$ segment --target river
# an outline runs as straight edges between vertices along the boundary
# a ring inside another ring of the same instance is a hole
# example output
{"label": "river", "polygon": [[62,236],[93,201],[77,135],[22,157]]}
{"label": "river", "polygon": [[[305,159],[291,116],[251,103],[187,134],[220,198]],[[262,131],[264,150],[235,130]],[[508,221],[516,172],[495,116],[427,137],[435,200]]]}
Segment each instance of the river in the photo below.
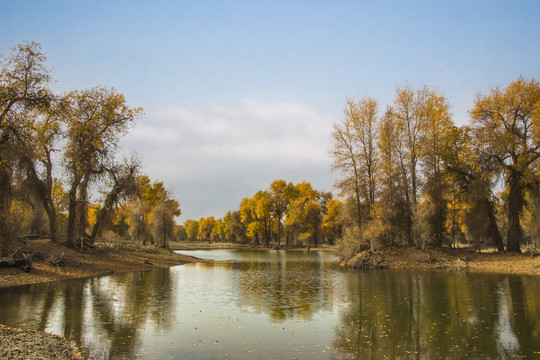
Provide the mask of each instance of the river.
{"label": "river", "polygon": [[362,271],[340,268],[330,252],[230,250],[181,251],[186,254],[217,260],[211,263],[193,263],[170,268],[18,287],[0,290],[0,323],[10,326],[40,330],[59,334],[86,348],[91,356],[101,359],[452,359],[472,358],[493,359],[517,358],[540,359],[540,278],[531,276],[495,275],[454,272]]}

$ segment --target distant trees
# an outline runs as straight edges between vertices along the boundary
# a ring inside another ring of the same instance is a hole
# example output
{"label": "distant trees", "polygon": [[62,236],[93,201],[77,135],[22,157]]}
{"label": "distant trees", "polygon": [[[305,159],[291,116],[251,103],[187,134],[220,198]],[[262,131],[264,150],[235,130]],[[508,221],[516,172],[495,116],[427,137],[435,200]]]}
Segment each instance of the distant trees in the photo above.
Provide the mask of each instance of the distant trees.
{"label": "distant trees", "polygon": [[[130,232],[138,238],[155,238],[160,245],[166,246],[166,241],[174,235],[175,228],[174,217],[180,214],[178,202],[170,197],[166,191],[162,191],[151,207],[139,181],[139,163],[137,159],[119,161],[118,156],[118,147],[121,138],[142,113],[142,109],[128,106],[124,96],[112,89],[102,87],[85,90],[76,90],[66,94],[55,94],[49,89],[50,75],[45,65],[46,59],[39,44],[34,42],[26,42],[17,46],[7,58],[0,63],[0,255],[8,255],[11,242],[20,234],[23,221],[33,228],[38,229],[39,218],[46,214],[51,241],[57,241],[59,226],[65,231],[65,238],[68,246],[75,248],[82,237],[90,245],[106,227],[122,232],[131,222],[132,228]],[[61,170],[67,175],[63,180],[53,176]],[[14,217],[15,212],[21,216]]]}
{"label": "distant trees", "polygon": [[[502,90],[495,88],[487,95],[479,94],[471,111],[472,126],[457,127],[452,122],[448,100],[433,89],[426,87],[416,90],[408,86],[397,88],[395,98],[382,116],[378,114],[376,101],[368,97],[359,101],[347,100],[343,120],[333,126],[332,168],[340,172],[341,178],[336,185],[347,200],[343,205],[340,216],[344,234],[369,247],[406,244],[421,247],[456,243],[458,237],[468,237],[474,241],[489,240],[502,252],[504,247],[499,228],[507,228],[506,251],[519,252],[526,238],[521,225],[527,199],[536,199],[539,181],[538,174],[540,151],[540,85],[535,79],[528,81],[521,78]],[[506,219],[499,218],[496,203],[506,202]],[[497,184],[505,185],[505,190],[498,198],[493,194]],[[528,219],[528,226],[533,234],[535,230]],[[352,224],[346,219],[357,219]]]}
{"label": "distant trees", "polygon": [[273,242],[278,248],[282,246],[283,235],[285,239],[285,247],[292,247],[304,246],[309,248],[322,243],[333,243],[341,234],[342,227],[338,220],[341,207],[339,200],[332,200],[332,194],[315,190],[310,183],[306,181],[296,184],[280,179],[272,182],[267,190],[258,191],[252,197],[243,199],[238,210],[230,211],[220,220],[213,217],[202,218],[197,221],[190,219],[186,220],[183,225],[188,235],[188,240],[215,241],[227,241],[243,243],[250,243],[255,246],[271,247]]}
{"label": "distant trees", "polygon": [[[333,125],[331,155],[333,159],[332,168],[341,175],[335,186],[340,190],[341,199],[333,199],[331,194],[317,191],[306,181],[297,184],[275,179],[268,188],[243,199],[237,211],[231,211],[222,219],[212,219],[212,233],[207,219],[189,220],[184,225],[190,239],[219,240],[249,242],[256,246],[282,246],[317,246],[320,242],[332,243],[339,240],[349,257],[366,248],[375,249],[388,246],[454,246],[465,241],[479,247],[483,243],[490,243],[500,251],[519,252],[525,242],[539,243],[540,226],[536,223],[540,200],[540,83],[520,78],[504,89],[495,88],[487,95],[479,94],[471,111],[471,124],[458,127],[453,123],[447,98],[428,86],[416,90],[410,86],[398,87],[393,101],[380,113],[377,100],[370,98],[346,101],[343,120]],[[500,234],[506,230],[506,239]]]}
{"label": "distant trees", "polygon": [[184,222],[184,225],[183,225],[186,230],[188,238],[188,240],[193,241],[197,240],[198,239],[199,231],[199,222],[194,220],[189,219]]}
{"label": "distant trees", "polygon": [[150,178],[146,175],[138,175],[134,183],[135,187],[134,192],[134,196],[129,197],[130,201],[126,204],[131,237],[139,241],[144,245],[148,243],[163,247],[168,247],[169,241],[176,238],[176,225],[175,218],[181,215],[180,205],[175,199],[171,198],[169,191],[165,187],[163,182],[156,181],[152,182]]}
{"label": "distant trees", "polygon": [[166,193],[164,193],[159,197],[157,205],[154,208],[151,214],[151,228],[153,237],[160,247],[168,248],[168,241],[175,238],[175,226],[176,224],[174,218],[181,215],[179,204],[176,200],[170,199]]}

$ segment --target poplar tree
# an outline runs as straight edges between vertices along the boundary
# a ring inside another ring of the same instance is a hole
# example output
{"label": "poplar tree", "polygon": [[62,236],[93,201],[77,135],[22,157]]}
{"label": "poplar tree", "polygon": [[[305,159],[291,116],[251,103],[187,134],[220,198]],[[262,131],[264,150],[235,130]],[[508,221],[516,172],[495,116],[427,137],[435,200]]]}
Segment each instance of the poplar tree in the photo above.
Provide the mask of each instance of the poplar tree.
{"label": "poplar tree", "polygon": [[105,173],[105,169],[114,158],[121,136],[125,134],[136,118],[142,113],[142,109],[129,107],[123,95],[112,89],[98,88],[87,90],[70,92],[64,115],[67,142],[64,153],[64,163],[69,176],[69,210],[67,230],[67,245],[73,248],[78,238],[87,237],[86,232],[87,221],[88,189],[90,184],[98,179]]}
{"label": "poplar tree", "polygon": [[507,212],[507,242],[506,251],[511,252],[521,252],[521,243],[525,240],[520,220],[525,204],[525,196],[526,190],[536,175],[533,170],[537,166],[540,155],[540,84],[536,79],[526,80],[520,77],[505,88],[494,88],[487,94],[478,93],[471,114],[475,143],[485,161],[493,161],[504,178],[505,183],[508,189]]}
{"label": "poplar tree", "polygon": [[13,196],[13,175],[21,153],[19,139],[26,115],[30,111],[47,108],[51,99],[51,94],[47,87],[50,80],[49,73],[45,66],[46,56],[42,53],[40,44],[33,42],[25,42],[12,49],[11,55],[0,63],[0,195],[0,256],[8,256],[11,223],[10,218],[10,209]]}

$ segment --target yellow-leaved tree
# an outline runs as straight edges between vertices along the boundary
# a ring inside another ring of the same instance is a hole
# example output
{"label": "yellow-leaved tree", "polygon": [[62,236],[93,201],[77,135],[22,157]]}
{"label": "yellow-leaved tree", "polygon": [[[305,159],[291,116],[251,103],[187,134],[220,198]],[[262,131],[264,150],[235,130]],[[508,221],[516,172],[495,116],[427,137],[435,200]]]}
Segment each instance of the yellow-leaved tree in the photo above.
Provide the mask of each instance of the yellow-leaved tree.
{"label": "yellow-leaved tree", "polygon": [[113,89],[101,88],[95,88],[87,90],[71,92],[66,99],[66,104],[63,114],[63,118],[65,125],[66,146],[64,152],[65,166],[69,176],[69,203],[67,233],[67,245],[73,248],[76,244],[76,240],[83,237],[91,237],[86,233],[87,221],[88,189],[90,184],[100,179],[106,172],[106,168],[111,166],[121,137],[125,134],[136,118],[142,113],[142,109],[129,107],[123,95]]}
{"label": "yellow-leaved tree", "polygon": [[497,87],[492,89],[488,94],[478,94],[471,112],[473,131],[475,144],[481,154],[483,161],[492,162],[496,165],[499,173],[503,175],[508,192],[507,209],[507,241],[506,252],[521,252],[521,244],[525,240],[521,223],[521,217],[525,203],[526,189],[537,175],[534,170],[538,168],[538,162],[540,158],[540,83],[534,79],[526,80],[521,77],[503,89]]}

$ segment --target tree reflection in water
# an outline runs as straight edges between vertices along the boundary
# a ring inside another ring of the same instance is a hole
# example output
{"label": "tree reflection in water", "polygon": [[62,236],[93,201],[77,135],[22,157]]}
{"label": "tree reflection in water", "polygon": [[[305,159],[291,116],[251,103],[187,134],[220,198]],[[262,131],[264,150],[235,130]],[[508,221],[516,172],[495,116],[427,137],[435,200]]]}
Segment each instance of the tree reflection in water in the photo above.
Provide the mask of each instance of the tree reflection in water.
{"label": "tree reflection in water", "polygon": [[[92,356],[105,359],[122,358],[131,358],[138,347],[139,332],[149,321],[166,329],[175,320],[162,314],[173,314],[170,308],[174,306],[169,269],[152,271],[120,274],[110,277],[91,278],[20,287],[6,290],[0,298],[0,322],[8,326],[27,328],[61,334],[75,343],[84,346]],[[34,287],[33,291],[27,290]]]}
{"label": "tree reflection in water", "polygon": [[208,359],[224,357],[250,359],[299,358],[322,359],[352,358],[431,359],[540,357],[540,303],[537,299],[540,289],[540,280],[536,277],[437,272],[425,273],[386,271],[358,271],[339,268],[325,252],[248,251],[227,253],[220,256],[230,255],[233,261],[192,264],[168,269],[75,280],[0,290],[0,323],[10,326],[49,331],[63,335],[88,349],[91,356],[102,359],[135,358],[195,358]]}
{"label": "tree reflection in water", "polygon": [[387,271],[367,271],[348,277],[347,282],[351,301],[349,306],[341,315],[341,322],[337,325],[334,346],[339,349],[343,358],[440,359],[474,358],[495,359],[520,357],[533,358],[540,353],[540,324],[538,317],[540,305],[534,294],[538,294],[538,279],[531,277],[487,275],[459,273],[403,273]]}

